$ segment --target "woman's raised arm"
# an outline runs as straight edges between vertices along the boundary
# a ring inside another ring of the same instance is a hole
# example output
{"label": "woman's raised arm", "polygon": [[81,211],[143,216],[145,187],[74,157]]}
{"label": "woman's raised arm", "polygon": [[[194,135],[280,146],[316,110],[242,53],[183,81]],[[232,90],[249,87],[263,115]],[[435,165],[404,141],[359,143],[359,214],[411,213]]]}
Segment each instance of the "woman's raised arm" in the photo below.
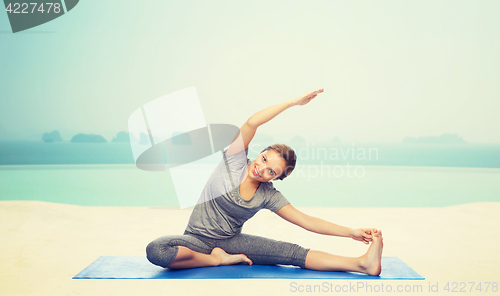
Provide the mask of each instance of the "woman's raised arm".
{"label": "woman's raised arm", "polygon": [[258,127],[272,119],[285,110],[293,106],[300,105],[304,105],[308,103],[320,93],[324,91],[324,89],[320,89],[315,91],[306,93],[300,96],[272,106],[258,112],[251,116],[243,125],[240,129],[238,135],[236,135],[227,152],[229,155],[238,153],[246,149],[253,138]]}
{"label": "woman's raised arm", "polygon": [[324,92],[323,88],[315,91],[306,93],[293,99],[288,100],[284,102],[267,108],[252,115],[247,121],[248,124],[253,127],[256,128],[265,123],[269,121],[282,112],[290,107],[298,105],[304,105],[308,103],[319,93]]}

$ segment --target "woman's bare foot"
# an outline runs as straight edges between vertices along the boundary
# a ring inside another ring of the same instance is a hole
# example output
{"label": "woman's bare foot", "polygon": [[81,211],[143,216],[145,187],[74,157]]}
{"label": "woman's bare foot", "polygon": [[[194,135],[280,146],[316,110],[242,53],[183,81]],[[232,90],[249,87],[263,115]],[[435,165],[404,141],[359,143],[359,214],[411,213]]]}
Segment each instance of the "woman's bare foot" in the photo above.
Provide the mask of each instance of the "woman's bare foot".
{"label": "woman's bare foot", "polygon": [[381,273],[381,262],[383,246],[383,241],[382,234],[381,230],[375,230],[372,237],[373,237],[372,242],[366,254],[361,257],[361,267],[364,271],[363,272],[370,275],[377,276]]}
{"label": "woman's bare foot", "polygon": [[218,259],[219,263],[218,265],[231,265],[241,263],[246,263],[250,265],[254,264],[253,263],[246,255],[242,254],[232,255],[228,254],[222,249],[218,247],[217,247],[212,250],[211,255]]}

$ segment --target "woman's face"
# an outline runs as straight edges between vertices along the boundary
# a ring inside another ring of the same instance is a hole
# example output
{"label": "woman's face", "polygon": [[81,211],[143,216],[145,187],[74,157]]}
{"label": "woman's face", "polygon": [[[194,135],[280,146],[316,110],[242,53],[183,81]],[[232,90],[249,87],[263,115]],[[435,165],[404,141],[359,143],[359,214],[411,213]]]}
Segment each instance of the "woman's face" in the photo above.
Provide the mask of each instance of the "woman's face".
{"label": "woman's face", "polygon": [[266,151],[262,153],[250,164],[249,169],[249,177],[256,181],[265,182],[276,179],[279,176],[285,171],[286,167],[286,162],[279,153],[271,149]]}

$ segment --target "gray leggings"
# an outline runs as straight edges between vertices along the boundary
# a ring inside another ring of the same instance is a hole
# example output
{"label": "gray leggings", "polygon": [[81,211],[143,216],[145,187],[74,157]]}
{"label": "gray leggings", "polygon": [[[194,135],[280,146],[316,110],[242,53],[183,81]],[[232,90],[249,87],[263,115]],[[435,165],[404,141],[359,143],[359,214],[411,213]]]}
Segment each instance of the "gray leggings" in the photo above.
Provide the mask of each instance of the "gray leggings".
{"label": "gray leggings", "polygon": [[269,265],[281,264],[282,265],[294,265],[305,269],[305,260],[309,249],[304,248],[298,245],[287,242],[275,240],[257,236],[240,233],[228,239],[215,239],[192,233],[185,231],[183,235],[169,235],[161,237],[149,243],[146,249],[147,259],[152,263],[162,267],[167,268],[177,255],[178,251],[178,246],[183,246],[200,253],[210,254],[213,248],[218,247],[222,249],[229,254],[245,254],[254,264]]}

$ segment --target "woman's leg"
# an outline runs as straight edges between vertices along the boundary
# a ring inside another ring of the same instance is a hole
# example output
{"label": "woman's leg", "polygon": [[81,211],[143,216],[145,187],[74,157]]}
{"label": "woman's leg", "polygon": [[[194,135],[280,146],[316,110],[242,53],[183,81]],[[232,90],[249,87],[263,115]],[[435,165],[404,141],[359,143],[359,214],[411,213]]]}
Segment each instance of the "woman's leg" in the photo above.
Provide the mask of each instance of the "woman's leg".
{"label": "woman's leg", "polygon": [[296,244],[241,233],[231,238],[217,241],[217,246],[222,248],[228,253],[243,253],[256,264],[271,265],[277,264],[298,266],[307,269],[327,271],[351,271],[360,272],[372,275],[379,275],[381,270],[380,265],[382,250],[382,239],[381,232],[375,234],[372,242],[366,254],[358,258],[337,256],[324,252],[306,249]]}
{"label": "woman's leg", "polygon": [[383,245],[381,231],[374,233],[372,242],[366,254],[359,257],[345,257],[334,255],[320,251],[310,250],[307,255],[305,263],[305,268],[314,270],[329,271],[350,271],[359,272],[371,275],[379,275],[381,271],[381,261]]}
{"label": "woman's leg", "polygon": [[164,236],[157,239],[148,244],[146,251],[148,260],[152,263],[166,268],[179,269],[236,264],[243,262],[249,264],[253,263],[243,254],[235,255],[229,255],[221,249],[213,246],[211,243],[212,239],[199,237],[198,236],[183,234],[185,235],[174,235]]}
{"label": "woman's leg", "polygon": [[241,263],[252,265],[252,261],[248,257],[243,254],[232,255],[228,254],[221,248],[215,247],[209,255],[197,252],[183,246],[179,246],[179,250],[178,254],[169,266],[169,268],[180,269],[200,267],[216,266],[227,265],[231,265]]}
{"label": "woman's leg", "polygon": [[305,262],[308,250],[298,245],[287,242],[275,240],[253,235],[239,233],[231,238],[218,240],[216,242],[217,246],[223,249],[229,254],[235,254],[244,253],[254,264],[269,265],[281,264],[284,265],[294,265],[303,268],[305,267]]}
{"label": "woman's leg", "polygon": [[213,248],[194,236],[183,234],[185,235],[169,235],[158,238],[147,245],[146,249],[147,259],[154,264],[166,268],[175,266],[171,266],[174,261],[182,261],[187,260],[191,253],[185,250],[195,251],[201,255],[206,255],[202,258],[208,258]]}

